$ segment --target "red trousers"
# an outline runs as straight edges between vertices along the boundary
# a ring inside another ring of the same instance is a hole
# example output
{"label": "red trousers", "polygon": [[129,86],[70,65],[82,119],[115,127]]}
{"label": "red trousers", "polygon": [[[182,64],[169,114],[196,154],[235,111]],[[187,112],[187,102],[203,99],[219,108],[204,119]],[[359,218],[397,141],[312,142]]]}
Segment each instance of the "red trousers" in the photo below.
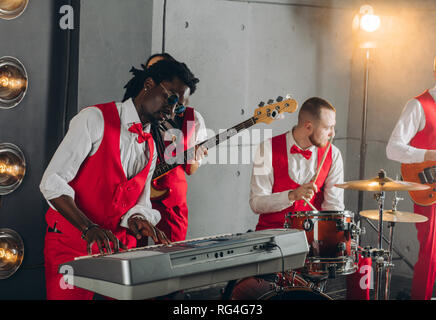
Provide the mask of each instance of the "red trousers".
{"label": "red trousers", "polygon": [[436,218],[435,214],[436,209],[436,205],[428,206],[423,207],[415,204],[414,207],[414,212],[427,217],[428,221],[415,224],[417,231],[417,237],[420,244],[418,259],[414,267],[414,273],[412,287],[411,298],[415,300],[430,300],[432,294],[436,276]]}
{"label": "red trousers", "polygon": [[186,237],[188,226],[188,207],[184,204],[170,208],[167,207],[161,203],[157,202],[152,202],[153,208],[157,210],[161,213],[161,219],[156,226],[158,229],[165,233],[165,234],[171,242],[184,241]]}
{"label": "red trousers", "polygon": [[[44,252],[45,264],[45,271],[47,300],[92,300],[94,296],[94,292],[79,288],[74,286],[73,277],[70,278],[70,283],[66,283],[63,275],[74,275],[74,270],[66,266],[59,274],[59,266],[64,263],[74,260],[74,258],[88,255],[85,241],[79,238],[72,238],[65,234],[50,232],[46,232]],[[99,253],[98,247],[95,242],[92,247],[92,253],[95,254]],[[126,247],[130,248],[134,247],[133,242],[128,242]]]}
{"label": "red trousers", "polygon": [[[79,288],[75,287],[70,283],[65,283],[63,275],[58,272],[59,265],[66,262],[74,260],[75,257],[87,255],[86,242],[80,239],[83,243],[83,245],[73,241],[66,235],[52,232],[47,232],[45,238],[45,246],[44,250],[45,262],[45,270],[46,284],[47,300],[91,300],[95,293]],[[75,271],[67,268],[63,271],[67,274],[73,274]]]}

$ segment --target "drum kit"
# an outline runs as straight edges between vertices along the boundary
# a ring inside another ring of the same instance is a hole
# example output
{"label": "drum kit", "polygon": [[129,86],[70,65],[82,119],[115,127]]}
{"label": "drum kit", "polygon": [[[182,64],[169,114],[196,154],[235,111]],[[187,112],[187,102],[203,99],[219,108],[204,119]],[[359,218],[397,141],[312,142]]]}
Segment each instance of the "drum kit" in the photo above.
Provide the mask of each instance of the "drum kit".
{"label": "drum kit", "polygon": [[[394,180],[387,177],[384,170],[380,170],[378,177],[366,180],[351,181],[335,185],[336,187],[345,189],[376,192],[375,197],[378,203],[378,210],[365,210],[360,212],[360,216],[368,219],[378,221],[378,242],[376,248],[368,247],[363,248],[359,246],[359,237],[366,232],[355,220],[354,213],[350,211],[311,211],[291,212],[286,215],[284,227],[305,230],[309,249],[304,268],[289,271],[276,275],[275,280],[271,282],[268,290],[261,289],[258,299],[309,300],[333,300],[323,292],[328,279],[334,278],[338,275],[348,275],[356,272],[358,268],[358,262],[361,257],[367,257],[371,259],[375,268],[375,293],[374,297],[376,300],[389,299],[393,252],[393,232],[395,223],[419,223],[427,221],[427,217],[414,213],[397,211],[398,200],[403,200],[397,196],[396,191],[416,191],[428,189],[427,185],[410,182]],[[395,191],[392,210],[384,210],[385,191]],[[382,246],[383,232],[383,222],[388,222],[389,232],[388,248],[384,250]],[[382,277],[385,273],[384,296],[382,292]],[[267,288],[264,284],[262,288]]]}

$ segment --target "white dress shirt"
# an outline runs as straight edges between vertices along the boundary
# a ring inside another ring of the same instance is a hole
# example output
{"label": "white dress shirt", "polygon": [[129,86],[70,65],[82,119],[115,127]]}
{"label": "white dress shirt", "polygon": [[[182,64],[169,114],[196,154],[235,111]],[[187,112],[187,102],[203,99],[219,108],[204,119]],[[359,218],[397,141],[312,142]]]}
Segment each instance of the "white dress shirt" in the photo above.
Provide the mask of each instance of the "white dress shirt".
{"label": "white dress shirt", "polygon": [[[101,111],[95,107],[83,108],[71,121],[69,129],[50,162],[43,176],[40,186],[40,190],[51,207],[55,209],[49,201],[63,195],[67,195],[74,199],[75,192],[68,183],[74,179],[83,161],[97,151],[103,138],[104,128],[104,119]],[[122,103],[116,103],[121,122],[120,139],[120,156],[123,169],[128,179],[132,178],[142,170],[149,161],[149,152],[147,143],[137,143],[137,134],[127,131],[133,123],[140,123],[140,119],[131,98]],[[154,225],[158,223],[161,217],[159,211],[152,208],[150,197],[150,185],[158,154],[154,151],[152,161],[143,192],[140,196],[136,205],[129,210],[122,218],[120,225],[127,228],[127,219],[134,214],[142,214],[148,221]],[[144,132],[150,132],[150,123],[144,127]]]}
{"label": "white dress shirt", "polygon": [[[252,173],[251,182],[250,199],[249,203],[253,211],[258,214],[267,213],[278,212],[287,208],[294,203],[288,199],[289,190],[281,192],[272,193],[274,182],[274,174],[272,164],[272,149],[271,138],[260,144],[256,153]],[[291,154],[290,149],[295,144],[301,149],[295,141],[291,130],[286,133],[286,140],[288,164],[288,173],[290,178],[297,183],[301,185],[310,182],[316,173],[318,162],[318,152],[317,147],[313,146],[306,149],[312,151],[311,158],[307,160],[300,154]],[[324,184],[324,200],[322,204],[322,210],[340,211],[344,210],[343,189],[334,187],[334,184],[343,183],[343,162],[341,154],[339,150],[336,146],[332,145],[332,164]]]}
{"label": "white dress shirt", "polygon": [[[424,129],[426,122],[424,111],[420,102],[416,99],[412,99],[407,102],[397,123],[391,135],[386,148],[387,157],[391,160],[397,161],[401,163],[419,163],[424,161],[424,157],[427,150],[415,148],[409,145],[410,141],[416,134],[418,132]],[[428,91],[436,102],[436,86]]]}

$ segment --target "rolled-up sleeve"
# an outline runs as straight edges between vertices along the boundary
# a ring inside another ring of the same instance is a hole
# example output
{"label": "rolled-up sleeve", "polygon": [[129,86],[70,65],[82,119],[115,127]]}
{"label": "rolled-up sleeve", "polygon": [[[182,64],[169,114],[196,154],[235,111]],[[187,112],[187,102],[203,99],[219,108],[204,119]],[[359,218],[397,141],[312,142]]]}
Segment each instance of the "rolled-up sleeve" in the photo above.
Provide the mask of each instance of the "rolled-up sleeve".
{"label": "rolled-up sleeve", "polygon": [[48,203],[52,207],[49,201],[64,195],[70,196],[74,199],[75,192],[68,184],[76,175],[82,163],[91,152],[99,146],[93,143],[101,139],[104,127],[103,124],[103,117],[100,110],[90,107],[83,110],[71,120],[69,129],[63,140],[56,151],[44,173],[39,186],[41,192]]}
{"label": "rolled-up sleeve", "polygon": [[412,99],[406,104],[398,121],[391,135],[386,148],[386,155],[388,159],[403,163],[419,163],[424,161],[425,154],[427,150],[423,149],[415,148],[409,145],[411,139],[415,136],[418,131],[422,130],[425,126],[425,115],[421,105],[418,100]]}

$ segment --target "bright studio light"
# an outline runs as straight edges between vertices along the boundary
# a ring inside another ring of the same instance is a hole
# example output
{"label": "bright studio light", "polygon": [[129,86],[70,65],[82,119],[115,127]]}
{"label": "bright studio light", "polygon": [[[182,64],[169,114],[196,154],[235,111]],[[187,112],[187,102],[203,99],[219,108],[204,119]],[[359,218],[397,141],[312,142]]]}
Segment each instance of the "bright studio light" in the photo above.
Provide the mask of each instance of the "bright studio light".
{"label": "bright studio light", "polygon": [[0,143],[0,195],[5,195],[10,193],[17,189],[20,185],[23,180],[25,174],[26,168],[26,164],[24,156],[22,152],[17,146],[10,143]]}
{"label": "bright studio light", "polygon": [[18,269],[21,265],[23,259],[24,253],[24,245],[22,239],[18,233],[13,230],[9,229],[0,229],[0,280],[8,278],[14,274]]}
{"label": "bright studio light", "polygon": [[0,18],[8,20],[14,19],[21,15],[24,11],[28,4],[28,0],[0,0]]}
{"label": "bright studio light", "polygon": [[365,14],[360,20],[360,28],[365,31],[369,32],[373,32],[377,30],[380,26],[380,19],[378,16],[371,14]]}
{"label": "bright studio light", "polygon": [[364,5],[360,7],[359,12],[354,16],[353,23],[352,21],[353,30],[360,30],[371,33],[379,29],[380,25],[380,17],[374,14],[374,10],[372,6],[368,5]]}
{"label": "bright studio light", "polygon": [[25,85],[25,81],[21,80],[23,79],[10,78],[6,76],[1,76],[0,79],[0,86],[14,90],[23,88]]}
{"label": "bright studio light", "polygon": [[28,84],[28,80],[27,73],[22,63],[18,59],[13,57],[6,56],[0,58],[0,109],[8,109],[13,108],[21,102],[25,95],[27,91]]}

